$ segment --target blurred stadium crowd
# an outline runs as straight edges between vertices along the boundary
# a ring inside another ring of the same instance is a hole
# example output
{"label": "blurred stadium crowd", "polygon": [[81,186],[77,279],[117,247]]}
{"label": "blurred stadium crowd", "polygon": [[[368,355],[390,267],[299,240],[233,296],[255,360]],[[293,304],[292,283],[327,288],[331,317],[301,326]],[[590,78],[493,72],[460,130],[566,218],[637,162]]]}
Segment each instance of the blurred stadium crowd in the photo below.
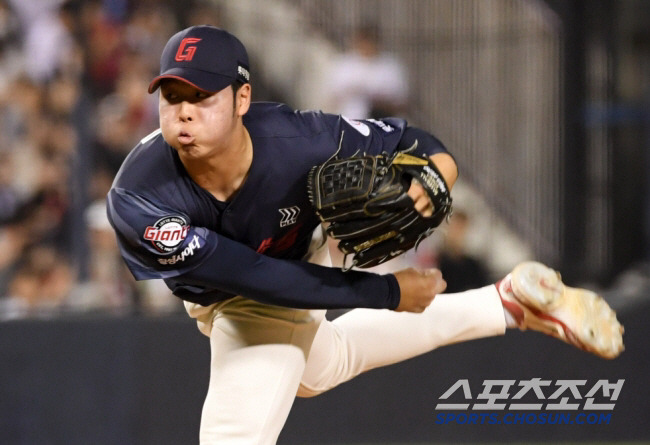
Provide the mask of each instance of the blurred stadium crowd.
{"label": "blurred stadium crowd", "polygon": [[[184,27],[197,24],[211,24],[230,28],[223,5],[209,0],[172,1],[136,0],[0,0],[0,213],[0,321],[29,317],[48,317],[77,313],[164,314],[183,310],[180,300],[172,295],[162,281],[135,282],[122,261],[105,214],[105,197],[122,160],[135,144],[158,126],[157,96],[147,94],[148,81],[158,73],[159,56],[169,36]],[[379,273],[409,266],[440,267],[449,279],[451,292],[487,284],[513,264],[527,256],[527,249],[507,234],[495,235],[471,229],[472,224],[495,228],[494,221],[480,224],[481,205],[458,185],[454,192],[474,209],[470,216],[459,206],[449,226],[416,253],[393,261]],[[405,105],[408,92],[384,88],[387,83],[408,86],[408,72],[399,66],[400,61],[377,46],[381,37],[371,28],[358,28],[338,57],[331,57],[331,67],[340,73],[322,107],[325,111],[344,112],[346,103],[338,103],[336,92],[349,83],[345,98],[357,105],[365,101],[368,114],[353,117],[383,117],[370,111],[379,109],[409,115]],[[291,102],[266,80],[255,78],[254,100],[275,100]],[[486,240],[496,239],[508,249],[490,249]],[[468,243],[484,256],[468,254]]]}
{"label": "blurred stadium crowd", "polygon": [[134,311],[165,312],[177,310],[180,304],[159,282],[136,283],[121,262],[110,227],[105,217],[104,200],[113,178],[124,157],[140,138],[157,128],[157,96],[147,94],[148,81],[157,73],[160,53],[169,36],[182,27],[200,23],[218,24],[219,13],[213,6],[197,1],[111,1],[0,0],[0,187],[0,319],[97,310],[121,313]]}

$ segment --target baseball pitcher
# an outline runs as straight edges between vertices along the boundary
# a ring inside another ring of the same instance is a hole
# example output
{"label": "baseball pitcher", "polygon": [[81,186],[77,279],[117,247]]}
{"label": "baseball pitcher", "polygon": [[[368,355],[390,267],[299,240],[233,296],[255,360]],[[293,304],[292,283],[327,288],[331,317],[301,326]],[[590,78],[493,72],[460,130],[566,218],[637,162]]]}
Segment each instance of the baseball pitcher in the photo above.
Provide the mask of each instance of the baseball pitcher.
{"label": "baseball pitcher", "polygon": [[[623,350],[622,329],[610,307],[596,294],[564,285],[556,272],[536,262],[521,264],[497,284],[456,294],[443,294],[446,284],[439,271],[406,269],[384,276],[362,270],[390,259],[415,246],[445,220],[453,206],[451,191],[458,175],[455,160],[436,137],[399,119],[357,120],[315,111],[296,111],[280,103],[252,103],[249,65],[246,49],[234,35],[213,26],[194,26],[172,35],[161,56],[160,75],[152,80],[148,91],[159,95],[160,129],[143,138],[125,160],[108,195],[107,210],[126,264],[137,280],[163,279],[211,341],[210,379],[201,420],[201,444],[275,444],[296,395],[307,397],[319,394],[365,371],[405,360],[446,344],[504,333],[507,326],[541,331],[600,356],[613,359]],[[327,235],[336,238],[346,258],[346,270],[331,267],[326,241]],[[354,309],[330,323],[324,317],[326,308]]]}

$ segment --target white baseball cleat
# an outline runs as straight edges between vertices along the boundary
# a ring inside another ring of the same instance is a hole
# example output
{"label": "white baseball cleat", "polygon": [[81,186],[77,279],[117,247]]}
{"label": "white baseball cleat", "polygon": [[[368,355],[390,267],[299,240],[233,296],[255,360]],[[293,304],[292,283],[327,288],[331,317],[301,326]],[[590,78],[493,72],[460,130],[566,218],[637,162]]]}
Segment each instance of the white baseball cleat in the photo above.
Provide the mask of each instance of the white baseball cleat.
{"label": "white baseball cleat", "polygon": [[503,279],[496,283],[504,308],[510,312],[521,330],[529,329],[542,332],[562,340],[579,348],[607,359],[612,359],[618,356],[624,349],[622,337],[624,330],[618,321],[615,313],[601,297],[589,290],[569,287],[562,283],[559,273],[538,262],[524,262],[515,267],[513,271]]}

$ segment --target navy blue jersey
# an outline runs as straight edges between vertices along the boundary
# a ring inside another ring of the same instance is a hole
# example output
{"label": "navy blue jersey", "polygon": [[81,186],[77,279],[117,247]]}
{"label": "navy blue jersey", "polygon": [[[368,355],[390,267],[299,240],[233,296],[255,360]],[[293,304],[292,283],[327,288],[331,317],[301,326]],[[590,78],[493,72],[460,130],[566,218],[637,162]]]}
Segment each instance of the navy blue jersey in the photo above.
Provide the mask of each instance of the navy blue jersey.
{"label": "navy blue jersey", "polygon": [[[123,258],[136,279],[163,279],[176,295],[186,300],[207,305],[239,294],[266,303],[305,308],[330,308],[355,307],[395,308],[399,302],[399,289],[395,277],[353,271],[344,273],[340,270],[313,265],[300,260],[307,254],[313,233],[320,223],[308,200],[307,175],[312,166],[325,162],[339,150],[338,157],[346,157],[362,151],[369,154],[390,153],[413,142],[403,136],[411,130],[402,119],[352,121],[340,116],[310,111],[294,111],[284,105],[272,103],[253,103],[242,120],[252,139],[253,159],[247,178],[232,200],[224,203],[196,184],[187,173],[175,150],[165,142],[159,129],[144,138],[127,157],[116,177],[108,196],[108,217],[115,230]],[[429,143],[419,143],[418,151],[429,155],[445,149],[434,137],[427,135]]]}

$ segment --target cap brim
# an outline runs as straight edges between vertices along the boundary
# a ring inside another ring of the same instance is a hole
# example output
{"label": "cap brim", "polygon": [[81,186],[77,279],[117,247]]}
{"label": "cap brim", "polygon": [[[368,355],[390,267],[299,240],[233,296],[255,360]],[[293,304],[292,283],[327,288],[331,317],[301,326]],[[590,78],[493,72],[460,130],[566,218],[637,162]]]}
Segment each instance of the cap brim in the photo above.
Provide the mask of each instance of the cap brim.
{"label": "cap brim", "polygon": [[184,67],[178,67],[170,69],[153,79],[149,85],[148,92],[153,93],[159,87],[162,80],[167,79],[173,79],[182,81],[202,91],[209,93],[215,93],[225,88],[233,83],[237,79],[215,73],[211,73]]}

